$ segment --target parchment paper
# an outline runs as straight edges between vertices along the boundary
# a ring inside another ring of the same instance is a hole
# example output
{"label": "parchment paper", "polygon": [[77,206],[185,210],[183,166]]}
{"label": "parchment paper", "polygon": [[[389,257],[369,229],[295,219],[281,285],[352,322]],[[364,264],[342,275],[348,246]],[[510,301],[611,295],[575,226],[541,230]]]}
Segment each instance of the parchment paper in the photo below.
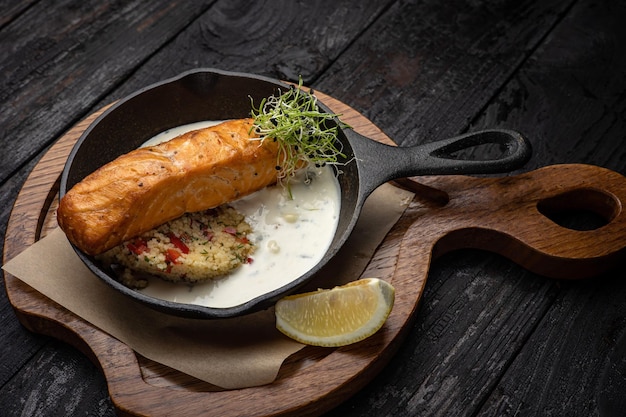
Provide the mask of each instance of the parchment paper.
{"label": "parchment paper", "polygon": [[[207,320],[181,318],[157,312],[126,297],[114,290],[91,273],[75,254],[61,229],[56,229],[45,237],[5,264],[3,269],[98,328],[115,337],[145,357],[225,389],[235,389],[271,383],[276,377],[283,361],[290,355],[304,346],[285,337],[276,329],[273,309],[231,319]],[[412,194],[386,184],[374,192],[367,201],[351,238],[323,273],[326,279],[330,276],[337,280],[332,285],[339,285],[359,278],[377,247],[400,217],[410,201]]]}

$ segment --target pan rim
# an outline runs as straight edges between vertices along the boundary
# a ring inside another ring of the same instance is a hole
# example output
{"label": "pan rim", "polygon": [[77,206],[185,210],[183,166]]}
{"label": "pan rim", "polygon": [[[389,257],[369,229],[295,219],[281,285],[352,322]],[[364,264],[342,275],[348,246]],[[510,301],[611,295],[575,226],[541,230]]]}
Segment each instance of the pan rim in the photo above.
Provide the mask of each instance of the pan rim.
{"label": "pan rim", "polygon": [[[359,198],[355,205],[356,210],[347,226],[343,228],[343,232],[337,228],[330,246],[318,263],[305,273],[286,284],[275,289],[256,296],[245,302],[229,307],[213,307],[172,301],[151,296],[130,288],[123,284],[106,272],[92,256],[86,254],[73,244],[70,245],[83,263],[101,280],[126,296],[153,309],[173,315],[192,318],[211,319],[219,319],[235,317],[256,312],[270,307],[280,298],[295,291],[307,283],[338,251],[348,238],[357,220],[362,198]],[[92,123],[85,130],[71,150],[61,175],[59,194],[59,200],[68,192],[68,179],[72,170],[72,165],[80,148],[88,139],[95,128],[117,110],[123,107],[135,98],[164,86],[183,82],[189,77],[206,74],[213,74],[219,77],[244,78],[268,83],[279,88],[290,88],[289,84],[264,76],[240,72],[227,71],[211,68],[196,68],[152,84],[140,89],[117,101],[111,105]],[[331,112],[326,106],[318,102],[323,111]]]}

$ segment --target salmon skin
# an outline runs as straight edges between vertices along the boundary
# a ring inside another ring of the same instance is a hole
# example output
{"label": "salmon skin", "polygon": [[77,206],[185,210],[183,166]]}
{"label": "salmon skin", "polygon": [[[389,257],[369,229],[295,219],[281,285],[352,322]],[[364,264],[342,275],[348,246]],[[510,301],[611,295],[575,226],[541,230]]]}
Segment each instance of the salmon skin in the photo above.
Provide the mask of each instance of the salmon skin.
{"label": "salmon skin", "polygon": [[274,183],[277,179],[277,166],[278,144],[271,140],[253,140],[254,126],[252,119],[238,119],[186,133],[164,143],[134,150],[101,167],[70,189],[61,199],[57,213],[58,223],[71,242],[82,251],[90,255],[97,255],[127,240],[150,230],[185,213],[206,210],[237,199]]}

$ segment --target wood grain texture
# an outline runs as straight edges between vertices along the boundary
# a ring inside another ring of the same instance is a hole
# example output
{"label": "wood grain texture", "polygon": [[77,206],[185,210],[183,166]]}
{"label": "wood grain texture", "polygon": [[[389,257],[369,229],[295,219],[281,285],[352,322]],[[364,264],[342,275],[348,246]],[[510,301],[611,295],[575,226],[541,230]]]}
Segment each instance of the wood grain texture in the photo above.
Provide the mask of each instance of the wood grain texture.
{"label": "wood grain texture", "polygon": [[[135,38],[143,35],[127,29],[129,48],[98,50],[93,40],[78,48],[58,48],[49,55],[36,47],[52,35],[57,16],[68,2],[34,2],[37,14],[23,21],[24,12],[0,30],[0,42],[11,36],[17,21],[31,29],[22,35],[33,41],[9,67],[29,68],[10,78],[10,85],[28,88],[28,79],[38,86],[56,82],[66,69],[109,57],[99,73],[103,82],[82,82],[91,74],[75,72],[76,89],[59,105],[55,94],[74,87],[72,83],[43,91],[31,90],[36,104],[22,107],[18,117],[29,121],[5,130],[7,136],[19,136],[27,164],[17,165],[0,187],[0,228],[3,232],[12,203],[29,171],[46,148],[80,117],[131,91],[196,65],[225,67],[273,76],[300,68],[312,85],[357,108],[398,143],[413,144],[470,129],[495,126],[519,129],[531,139],[536,151],[527,169],[558,163],[590,163],[625,173],[624,108],[624,10],[621,2],[588,0],[556,1],[420,1],[354,2],[348,0],[329,3],[308,2],[299,9],[291,4],[268,2],[257,8],[254,3],[218,1],[209,5],[225,12],[214,16],[209,9],[183,28],[160,26],[157,45],[145,54]],[[418,313],[406,340],[389,364],[368,386],[326,416],[467,415],[516,415],[623,416],[626,334],[623,274],[619,271],[588,281],[562,282],[530,273],[505,258],[478,250],[457,250],[434,260]],[[4,293],[0,291],[0,386],[0,409],[11,417],[28,410],[40,410],[33,415],[67,414],[66,409],[77,415],[113,415],[103,379],[85,389],[85,397],[64,396],[61,391],[81,384],[83,375],[101,376],[88,360],[74,357],[71,348],[25,331],[17,322]],[[29,378],[34,368],[43,380],[60,391],[50,396],[30,394],[41,385]],[[257,25],[258,21],[278,24],[279,38]],[[106,27],[116,14],[104,12],[98,27]],[[575,228],[588,222],[572,212],[570,224]],[[116,34],[105,30],[97,35],[85,30],[104,41]],[[112,0],[82,3],[107,8]],[[356,10],[345,18],[332,7]],[[313,10],[327,18],[323,21],[305,12]],[[42,116],[64,118],[63,124],[55,120],[42,121]],[[54,354],[59,363],[45,360]],[[320,4],[330,4],[324,12]],[[186,11],[197,17],[197,10]]]}
{"label": "wood grain texture", "polygon": [[2,12],[0,15],[0,28],[15,18],[32,4],[38,0],[2,0],[0,3],[0,9]]}
{"label": "wood grain texture", "polygon": [[[603,272],[625,257],[626,215],[620,210],[626,199],[626,178],[612,171],[588,165],[566,165],[549,167],[514,177],[483,179],[456,176],[419,178],[421,182],[446,193],[450,201],[439,207],[412,207],[407,218],[400,221],[378,252],[365,275],[381,276],[391,281],[397,290],[396,304],[383,330],[362,343],[338,349],[307,348],[286,363],[281,370],[281,378],[271,385],[240,390],[223,391],[138,357],[120,342],[97,330],[9,275],[5,278],[7,291],[22,323],[34,332],[52,335],[77,347],[101,366],[108,381],[111,398],[118,413],[132,415],[174,414],[181,415],[196,415],[210,405],[224,416],[245,414],[263,416],[288,415],[318,415],[334,407],[353,394],[382,369],[398,346],[411,322],[426,281],[432,257],[460,248],[474,247],[500,253],[541,274],[575,278],[586,277]],[[5,259],[9,259],[44,234],[46,228],[54,227],[54,222],[45,218],[55,215],[50,196],[56,196],[56,178],[73,144],[95,114],[70,132],[49,151],[30,176],[18,198],[7,231],[9,240],[5,242]],[[558,226],[540,212],[541,203],[567,197],[559,206],[566,207],[584,202],[606,218],[607,224],[594,233],[572,231]],[[357,131],[370,137],[383,135],[375,127],[360,119],[346,105],[334,106],[332,98],[321,95],[321,99],[335,111],[343,110]],[[400,228],[407,229],[400,244],[387,244],[398,238]],[[545,232],[539,235],[534,231],[540,228]],[[594,197],[600,192],[605,199]],[[147,370],[141,371],[140,362]]]}
{"label": "wood grain texture", "polygon": [[[523,127],[525,134],[536,139],[535,154],[541,156],[533,161],[531,165],[590,161],[622,173],[626,172],[624,161],[624,95],[626,84],[623,76],[626,63],[624,40],[626,36],[626,29],[619,23],[626,13],[625,5],[604,1],[585,1],[578,5],[563,21],[559,28],[554,31],[487,109],[476,125],[506,124],[515,129]],[[564,43],[565,37],[570,42],[581,46],[574,48]]]}
{"label": "wood grain texture", "polygon": [[0,115],[0,141],[14,151],[10,154],[3,153],[0,157],[0,181],[6,180],[10,174],[58,135],[78,121],[99,98],[113,88],[147,57],[174,36],[208,6],[209,1],[192,3],[163,0],[146,3],[141,1],[125,2],[91,2],[66,0],[55,4],[56,16],[51,20],[46,11],[49,6],[45,1],[37,2],[3,28],[0,40],[0,71],[4,75],[0,80],[0,104],[4,110]]}
{"label": "wood grain texture", "polygon": [[[421,183],[446,192],[450,201],[439,209],[430,209],[428,218],[423,222],[418,219],[407,230],[407,236],[419,235],[419,241],[409,242],[402,247],[400,258],[412,257],[411,249],[432,239],[432,243],[424,246],[433,249],[435,257],[463,248],[479,249],[496,253],[508,258],[532,272],[547,277],[563,279],[580,279],[602,274],[618,266],[626,257],[626,213],[622,210],[626,198],[626,178],[617,172],[591,165],[577,164],[562,164],[548,166],[523,174],[503,178],[431,177],[417,178]],[[556,213],[574,209],[590,211],[605,219],[605,224],[593,230],[575,230],[558,225],[552,218]],[[427,234],[431,229],[436,232],[433,237]]]}
{"label": "wood grain texture", "polygon": [[553,0],[538,2],[527,0],[514,2],[501,0],[486,2],[449,1],[444,3],[425,1],[397,2],[347,51],[337,61],[332,68],[321,76],[316,86],[323,91],[332,91],[335,97],[350,104],[357,110],[373,121],[399,145],[417,144],[453,136],[467,129],[469,124],[533,51],[569,6],[568,2]]}
{"label": "wood grain texture", "polygon": [[111,102],[150,84],[195,68],[218,68],[224,70],[253,73],[296,83],[301,75],[305,85],[309,85],[337,59],[357,36],[376,21],[378,17],[392,1],[362,2],[356,3],[344,0],[321,0],[298,2],[288,0],[278,1],[260,1],[239,0],[217,2],[174,39],[148,60],[110,95],[104,98],[101,105]]}
{"label": "wood grain texture", "polygon": [[[497,119],[514,127],[523,125],[528,134],[538,138],[536,150],[542,161],[578,162],[587,160],[626,174],[626,143],[624,139],[626,95],[626,81],[623,76],[626,65],[626,29],[621,23],[626,17],[625,4],[606,1],[584,1],[577,4],[545,41],[528,63],[487,110],[482,123],[491,124]],[[626,303],[623,266],[597,280],[574,283],[559,282],[558,295],[526,345],[520,352],[485,404],[485,415],[540,414],[619,416],[623,414],[626,396]]]}
{"label": "wood grain texture", "polygon": [[[298,67],[307,67],[313,60],[324,68],[374,19],[385,3],[365,4],[360,14],[344,23],[350,2],[346,2],[341,13],[332,10],[337,2],[307,2],[306,9],[315,13],[305,15],[291,2],[188,2],[171,9],[176,2],[127,3],[123,5],[110,1],[81,2],[56,2],[53,8],[41,1],[3,28],[0,38],[2,59],[0,65],[7,69],[1,82],[0,96],[3,100],[2,127],[2,144],[18,144],[12,153],[3,153],[0,169],[0,179],[13,175],[0,189],[3,204],[1,209],[2,221],[0,226],[3,236],[12,204],[23,182],[37,160],[43,156],[46,144],[51,143],[82,116],[113,100],[157,80],[195,66],[215,66],[226,69],[222,62],[229,59],[234,70],[256,71],[275,76],[279,74],[273,66],[286,68],[296,63],[295,54],[307,57],[299,62]],[[6,336],[0,342],[4,356],[0,382],[4,385],[45,342],[44,338],[35,337],[24,330],[16,320],[4,292],[2,294],[1,317]],[[298,52],[303,43],[310,45],[305,53]],[[14,350],[14,342],[28,348]],[[152,25],[139,25],[141,17]],[[132,73],[142,68],[150,68],[142,71],[132,78]],[[131,79],[120,88],[120,84],[130,75]],[[207,10],[205,6],[217,7],[217,11]],[[117,19],[128,10],[129,17]],[[73,22],[71,28],[65,27],[68,20]],[[237,44],[243,37],[247,42]],[[110,90],[115,92],[103,98]]]}
{"label": "wood grain texture", "polygon": [[[520,269],[500,257],[480,251],[457,251],[439,259],[433,264],[414,328],[392,363],[371,386],[328,415],[361,414],[373,409],[374,415],[495,415],[602,415],[620,416],[620,399],[624,398],[624,364],[614,358],[626,356],[623,272],[610,271],[596,280],[567,283],[547,280]],[[469,128],[478,129],[488,126],[505,126],[523,131],[536,147],[528,169],[556,163],[587,162],[609,167],[624,174],[625,147],[622,112],[624,92],[623,27],[618,27],[624,16],[623,6],[611,2],[580,1],[554,13],[556,27],[520,67]],[[575,314],[580,331],[571,331],[573,322],[566,312],[578,302],[588,307]],[[365,112],[393,138],[384,121]],[[574,214],[573,227],[586,222]],[[592,317],[602,311],[601,325]]]}

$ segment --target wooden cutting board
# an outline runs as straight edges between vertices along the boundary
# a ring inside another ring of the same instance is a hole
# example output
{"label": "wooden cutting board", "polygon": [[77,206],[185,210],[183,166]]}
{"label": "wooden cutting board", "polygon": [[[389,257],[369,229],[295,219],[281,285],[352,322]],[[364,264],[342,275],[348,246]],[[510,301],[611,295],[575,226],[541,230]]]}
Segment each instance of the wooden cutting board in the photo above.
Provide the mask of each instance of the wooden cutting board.
{"label": "wooden cutting board", "polygon": [[[619,173],[588,165],[556,165],[514,177],[476,178],[461,176],[423,177],[418,181],[398,181],[401,185],[416,192],[415,199],[375,253],[364,275],[381,277],[391,282],[396,289],[396,301],[392,313],[381,331],[362,342],[342,348],[307,347],[290,357],[282,366],[276,381],[270,385],[234,390],[224,390],[137,355],[132,349],[86,322],[9,274],[5,274],[6,291],[21,323],[31,331],[55,337],[78,348],[101,368],[107,381],[112,402],[120,415],[201,415],[207,412],[222,416],[314,416],[322,414],[357,392],[386,365],[402,341],[422,294],[432,258],[463,246],[495,251],[538,273],[558,278],[581,278],[600,273],[622,261],[626,253],[626,220],[622,210],[626,197],[626,180]],[[4,262],[8,261],[56,227],[55,212],[57,205],[59,177],[71,148],[84,131],[103,109],[78,124],[53,145],[30,174],[17,198],[8,224],[4,249]],[[320,93],[316,93],[334,112],[343,114],[342,119],[360,133],[375,140],[392,144],[391,140],[362,115],[339,101]],[[552,219],[554,215],[567,210],[587,210],[602,216],[607,224],[592,231],[577,231],[558,226]]]}

